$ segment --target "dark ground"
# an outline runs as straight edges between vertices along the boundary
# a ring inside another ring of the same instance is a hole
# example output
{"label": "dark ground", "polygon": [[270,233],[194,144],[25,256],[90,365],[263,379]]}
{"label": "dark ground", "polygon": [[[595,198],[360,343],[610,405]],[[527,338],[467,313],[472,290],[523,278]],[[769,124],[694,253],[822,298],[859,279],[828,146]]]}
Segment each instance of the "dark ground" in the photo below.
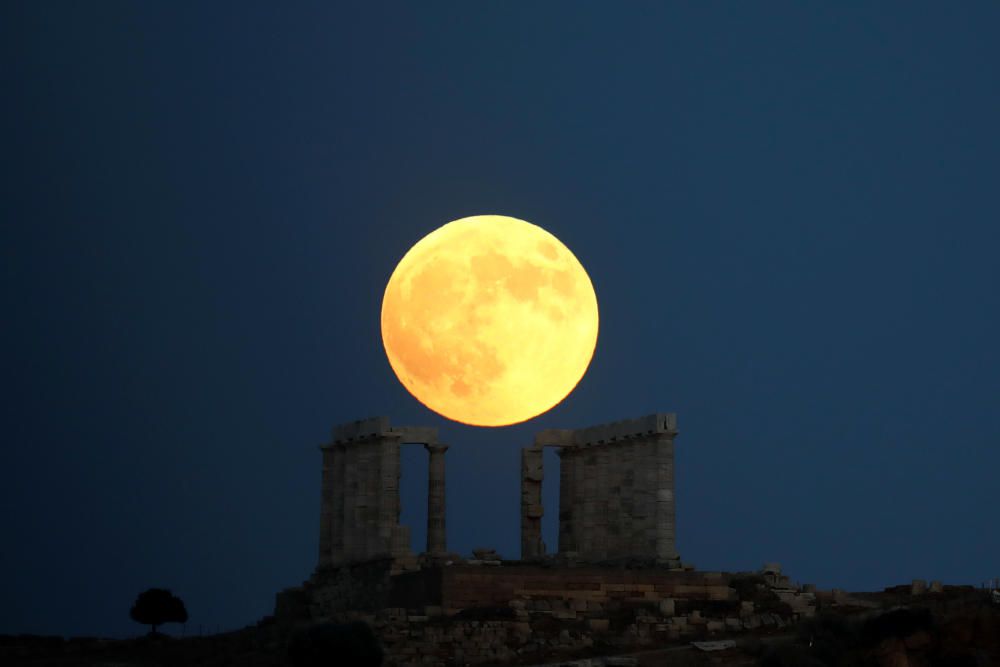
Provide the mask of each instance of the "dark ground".
{"label": "dark ground", "polygon": [[[639,665],[703,666],[707,665],[777,667],[870,667],[1000,667],[1000,605],[992,604],[983,592],[970,588],[954,589],[946,595],[911,597],[902,588],[854,595],[880,603],[878,610],[828,606],[819,610],[818,616],[776,633],[737,634],[738,648],[722,652],[704,653],[691,648],[686,641],[633,654]],[[292,666],[287,645],[295,632],[269,621],[239,631],[202,637],[177,638],[165,636],[120,640],[29,636],[0,636],[0,665],[11,666],[171,667],[177,665],[208,667],[239,665],[249,667]],[[347,665],[342,656],[331,656],[324,664]]]}

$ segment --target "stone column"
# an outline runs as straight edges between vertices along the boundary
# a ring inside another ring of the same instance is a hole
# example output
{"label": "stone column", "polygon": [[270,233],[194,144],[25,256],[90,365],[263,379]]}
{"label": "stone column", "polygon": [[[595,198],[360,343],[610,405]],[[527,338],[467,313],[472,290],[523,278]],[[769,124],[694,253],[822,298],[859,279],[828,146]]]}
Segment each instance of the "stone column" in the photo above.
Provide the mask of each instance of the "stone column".
{"label": "stone column", "polygon": [[361,457],[361,475],[360,479],[361,491],[359,502],[361,509],[359,520],[359,528],[362,535],[362,542],[363,546],[361,558],[367,560],[379,555],[379,542],[378,527],[379,505],[378,489],[379,483],[379,461],[380,455],[379,440],[366,440],[359,446]]}
{"label": "stone column", "polygon": [[330,523],[332,536],[331,553],[331,563],[337,565],[345,561],[344,526],[345,498],[345,447],[339,443],[332,445],[332,469],[331,473],[332,479],[331,519]]}
{"label": "stone column", "polygon": [[616,559],[626,555],[622,545],[622,538],[624,531],[621,503],[621,471],[623,440],[611,445],[610,451],[611,455],[608,463],[606,496],[607,508],[607,558]]}
{"label": "stone column", "polygon": [[567,447],[563,447],[558,450],[558,455],[560,459],[560,481],[558,519],[559,523],[558,540],[558,553],[572,552],[576,550],[574,539],[573,525],[575,520],[573,502],[575,481],[574,470],[573,450]]}
{"label": "stone column", "polygon": [[359,546],[357,522],[358,514],[357,498],[358,494],[358,452],[356,443],[344,444],[343,459],[343,488],[342,499],[343,507],[341,529],[344,561],[350,561],[358,559],[360,553]]}
{"label": "stone column", "polygon": [[572,473],[574,481],[572,489],[572,504],[573,518],[572,529],[574,550],[578,555],[582,555],[584,544],[583,538],[584,524],[584,501],[586,496],[584,451],[577,446],[572,453]]}
{"label": "stone column", "polygon": [[600,445],[595,449],[596,459],[596,472],[595,493],[593,497],[594,509],[594,538],[593,559],[598,560],[604,560],[608,559],[609,543],[609,513],[608,515],[610,488],[609,475],[612,458],[611,444],[605,443]]}
{"label": "stone column", "polygon": [[619,453],[620,467],[620,481],[619,500],[621,521],[620,550],[620,556],[636,556],[639,552],[638,526],[640,522],[636,516],[636,486],[637,482],[636,463],[636,441],[628,440],[621,444]]}
{"label": "stone column", "polygon": [[674,472],[673,468],[674,456],[674,442],[675,432],[667,432],[659,435],[654,442],[656,479],[655,522],[655,556],[658,563],[675,565],[678,557],[676,550],[675,531]]}
{"label": "stone column", "polygon": [[333,553],[333,534],[332,530],[333,506],[333,496],[335,492],[333,478],[334,473],[333,454],[333,445],[321,446],[322,459],[321,500],[318,568],[322,568],[331,565]]}
{"label": "stone column", "polygon": [[521,482],[521,558],[524,560],[543,556],[541,519],[543,515],[541,488],[543,477],[543,451],[541,447],[532,447],[521,450],[522,473]]}
{"label": "stone column", "polygon": [[369,479],[371,458],[370,443],[366,441],[350,442],[347,448],[347,455],[345,473],[347,484],[345,503],[345,538],[349,545],[348,558],[353,561],[368,560],[368,511],[370,504],[369,492],[371,484]]}
{"label": "stone column", "polygon": [[378,518],[377,523],[378,555],[391,555],[394,551],[393,538],[395,534],[395,529],[399,522],[400,506],[399,488],[400,466],[400,437],[384,436],[379,441],[378,485],[376,489],[378,500]]}
{"label": "stone column", "polygon": [[642,437],[637,443],[637,452],[635,468],[636,474],[635,507],[634,513],[638,520],[638,542],[636,556],[646,559],[655,558],[656,520],[657,474],[654,441],[647,437]]}
{"label": "stone column", "polygon": [[597,491],[597,457],[594,445],[587,445],[579,454],[582,460],[582,500],[579,506],[581,516],[576,528],[578,532],[578,550],[583,560],[594,560],[596,548],[595,534],[597,529],[596,524],[596,505],[595,498]]}
{"label": "stone column", "polygon": [[426,443],[425,447],[429,454],[429,460],[427,528],[427,540],[426,551],[430,554],[443,554],[447,552],[446,535],[445,469],[445,453],[449,446],[435,443]]}

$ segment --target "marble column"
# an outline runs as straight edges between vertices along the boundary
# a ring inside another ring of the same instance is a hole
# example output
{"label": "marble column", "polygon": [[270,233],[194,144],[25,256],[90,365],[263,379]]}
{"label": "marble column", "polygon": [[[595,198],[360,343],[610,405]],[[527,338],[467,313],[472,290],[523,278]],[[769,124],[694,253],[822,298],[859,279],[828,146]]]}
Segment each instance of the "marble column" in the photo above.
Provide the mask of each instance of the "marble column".
{"label": "marble column", "polygon": [[578,526],[578,542],[580,554],[583,559],[590,561],[595,560],[597,523],[596,510],[597,478],[597,456],[594,445],[587,445],[580,454],[582,461],[582,478],[583,493],[581,505],[581,520]]}
{"label": "marble column", "polygon": [[609,550],[609,522],[610,470],[612,459],[612,444],[606,443],[598,446],[595,451],[596,459],[596,472],[595,493],[593,498],[594,508],[594,536],[593,559],[598,560],[607,560]]}
{"label": "marble column", "polygon": [[618,456],[620,463],[620,478],[619,501],[621,522],[620,551],[620,556],[629,557],[637,555],[640,551],[640,541],[638,535],[640,522],[636,515],[636,486],[637,482],[636,461],[636,452],[637,446],[635,440],[626,440],[620,445]]}
{"label": "marble column", "polygon": [[627,554],[623,546],[623,540],[624,528],[622,518],[621,489],[622,482],[621,455],[624,442],[616,442],[611,449],[611,455],[608,463],[606,496],[608,521],[607,526],[607,558],[612,559],[617,559]]}
{"label": "marble column", "polygon": [[583,550],[584,512],[584,501],[586,496],[584,452],[580,447],[573,447],[571,458],[573,479],[571,505],[573,513],[572,534],[572,542],[574,546],[574,551],[579,555]]}
{"label": "marble column", "polygon": [[378,485],[376,489],[378,506],[377,534],[378,538],[378,555],[390,555],[394,553],[393,539],[399,522],[400,508],[399,486],[400,470],[400,437],[384,436],[379,441]]}
{"label": "marble column", "polygon": [[643,558],[651,558],[653,554],[652,540],[655,521],[652,508],[654,488],[650,478],[650,468],[652,462],[649,444],[647,438],[643,437],[633,441],[634,465],[633,508],[632,512],[633,522],[633,556]]}
{"label": "marble column", "polygon": [[358,511],[357,499],[358,493],[358,453],[356,443],[344,444],[343,461],[344,477],[342,500],[343,504],[341,531],[343,543],[343,555],[345,561],[357,560],[360,554],[359,543],[359,533],[357,525]]}
{"label": "marble column", "polygon": [[377,491],[379,484],[379,464],[380,452],[379,441],[366,440],[359,445],[361,474],[360,480],[361,492],[359,499],[361,510],[359,518],[359,528],[362,536],[361,541],[363,546],[361,556],[365,561],[377,556],[379,549],[378,530],[379,500]]}
{"label": "marble column", "polygon": [[330,528],[332,537],[331,542],[331,563],[337,565],[345,561],[344,524],[345,498],[345,447],[341,444],[333,444],[331,450],[331,467],[332,487]]}
{"label": "marble column", "polygon": [[655,503],[655,554],[657,561],[664,563],[676,561],[677,557],[675,535],[674,467],[674,442],[675,433],[669,432],[660,434],[655,441],[656,498]]}
{"label": "marble column", "polygon": [[574,538],[574,526],[575,514],[573,505],[575,478],[575,472],[573,456],[573,449],[566,447],[562,447],[557,452],[560,459],[560,479],[558,521],[559,525],[558,538],[558,553],[572,552],[576,550]]}
{"label": "marble column", "polygon": [[443,554],[447,552],[446,533],[445,462],[445,453],[449,446],[436,443],[429,443],[424,445],[429,454],[428,477],[427,543],[426,550],[428,554]]}
{"label": "marble column", "polygon": [[521,558],[525,560],[543,556],[541,519],[543,514],[541,487],[543,479],[543,451],[541,447],[521,449],[522,472],[521,481]]}

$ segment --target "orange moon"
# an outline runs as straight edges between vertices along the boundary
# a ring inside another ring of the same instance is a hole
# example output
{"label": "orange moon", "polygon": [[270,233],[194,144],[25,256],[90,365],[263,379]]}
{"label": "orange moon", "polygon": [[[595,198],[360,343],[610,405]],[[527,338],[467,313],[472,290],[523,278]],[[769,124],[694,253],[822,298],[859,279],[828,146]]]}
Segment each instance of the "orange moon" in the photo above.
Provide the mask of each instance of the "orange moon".
{"label": "orange moon", "polygon": [[570,393],[586,372],[595,350],[598,333],[598,304],[591,280],[573,253],[552,234],[531,223],[505,216],[483,215],[455,220],[426,235],[407,252],[392,273],[385,290],[381,313],[382,339],[391,366],[401,383],[419,402],[447,418],[475,426],[504,426],[528,420],[554,407]]}

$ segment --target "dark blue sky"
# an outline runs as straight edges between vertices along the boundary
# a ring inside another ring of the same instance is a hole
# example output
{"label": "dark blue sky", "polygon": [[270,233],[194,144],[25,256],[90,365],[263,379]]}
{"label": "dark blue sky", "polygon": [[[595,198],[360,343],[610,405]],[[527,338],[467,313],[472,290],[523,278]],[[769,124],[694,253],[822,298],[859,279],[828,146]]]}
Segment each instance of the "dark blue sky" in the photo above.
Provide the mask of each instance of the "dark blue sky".
{"label": "dark blue sky", "polygon": [[[959,583],[1000,575],[996,508],[1000,502],[1000,352],[1000,89],[997,3],[374,3],[215,3],[25,3],[0,9],[5,172],[0,209],[3,388],[0,463],[0,632],[119,635],[144,631],[126,616],[135,594],[153,585],[170,587],[188,602],[190,630],[241,627],[270,612],[275,591],[305,579],[317,561],[320,445],[334,423],[385,413],[396,423],[438,426],[448,443],[448,538],[456,551],[491,545],[512,558],[518,554],[519,451],[541,427],[576,427],[658,411],[678,412],[678,547],[684,559],[704,568],[739,570],[777,559],[795,579],[828,588],[873,589],[919,577]],[[570,247],[588,270],[598,294],[602,327],[593,364],[576,391],[551,413],[517,427],[484,430],[448,422],[417,404],[394,378],[381,346],[378,319],[382,290],[399,257],[420,237],[450,219],[497,212],[541,224]],[[417,541],[423,538],[425,460],[408,450],[403,501]],[[555,547],[553,485],[548,486],[547,540]]]}

